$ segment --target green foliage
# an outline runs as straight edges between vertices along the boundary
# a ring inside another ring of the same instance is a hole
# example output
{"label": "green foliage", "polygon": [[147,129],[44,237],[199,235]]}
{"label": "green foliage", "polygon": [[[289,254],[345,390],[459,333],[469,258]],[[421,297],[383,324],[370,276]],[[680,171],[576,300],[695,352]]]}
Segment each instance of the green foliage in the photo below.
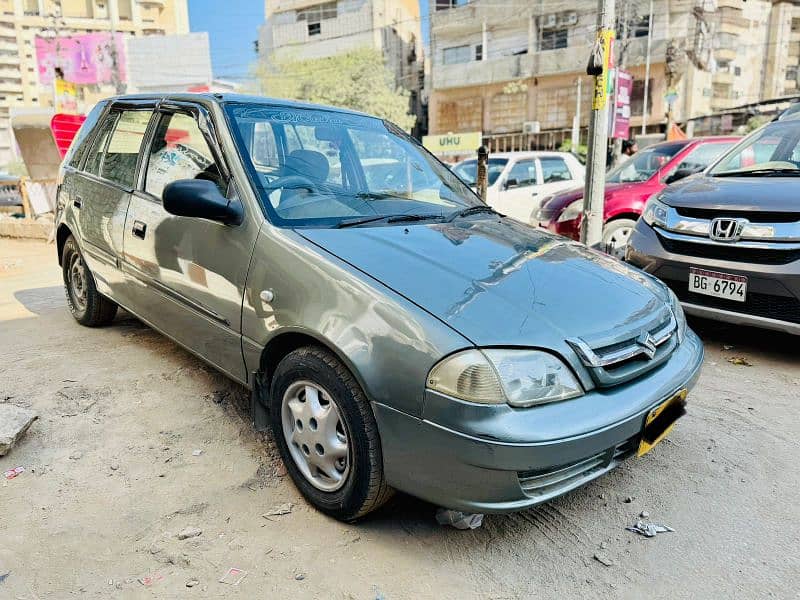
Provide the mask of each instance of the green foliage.
{"label": "green foliage", "polygon": [[749,119],[746,124],[744,133],[748,133],[753,131],[757,129],[770,120],[767,116],[754,116]]}
{"label": "green foliage", "polygon": [[379,51],[368,48],[362,48],[350,52],[322,58],[298,61],[284,60],[256,67],[256,75],[266,95],[278,98],[284,98],[340,107],[360,111],[389,120],[409,132],[417,118],[409,113],[409,92],[394,87],[394,76],[385,64]]}
{"label": "green foliage", "polygon": [[[584,144],[579,144],[577,150],[576,155],[581,162],[585,164],[587,158],[588,150],[588,146]],[[571,139],[565,139],[559,147],[559,151],[564,152],[572,152],[572,143]]]}

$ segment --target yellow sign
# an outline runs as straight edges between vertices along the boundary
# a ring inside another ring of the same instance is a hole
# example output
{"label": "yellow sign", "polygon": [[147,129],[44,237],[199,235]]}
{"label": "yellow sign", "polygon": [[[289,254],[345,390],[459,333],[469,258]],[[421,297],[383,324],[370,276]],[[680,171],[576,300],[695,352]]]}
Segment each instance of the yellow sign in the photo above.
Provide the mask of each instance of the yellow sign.
{"label": "yellow sign", "polygon": [[77,86],[73,83],[68,82],[63,79],[57,78],[54,81],[55,107],[55,112],[59,113],[78,114],[78,101]]}
{"label": "yellow sign", "polygon": [[600,110],[605,109],[608,98],[608,79],[609,69],[611,65],[611,48],[615,35],[613,30],[604,29],[599,32],[598,37],[603,53],[603,70],[601,75],[595,77],[593,100],[592,106],[593,110]]}
{"label": "yellow sign", "polygon": [[453,155],[470,154],[475,153],[482,142],[482,132],[451,133],[423,136],[422,142],[424,147],[428,149],[431,153],[438,155]]}

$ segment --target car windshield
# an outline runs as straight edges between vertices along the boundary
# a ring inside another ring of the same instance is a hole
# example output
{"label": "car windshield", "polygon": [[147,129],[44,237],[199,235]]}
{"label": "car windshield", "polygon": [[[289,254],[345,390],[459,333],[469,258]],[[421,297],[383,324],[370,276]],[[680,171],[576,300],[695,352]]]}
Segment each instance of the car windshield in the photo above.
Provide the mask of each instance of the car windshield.
{"label": "car windshield", "polygon": [[[469,185],[475,185],[477,177],[477,160],[468,160],[457,164],[453,170],[461,179]],[[509,160],[502,158],[488,158],[487,178],[489,186],[493,185],[500,175]]]}
{"label": "car windshield", "polygon": [[278,224],[293,226],[334,227],[356,224],[405,221],[445,219],[472,207],[485,207],[478,197],[452,172],[401,130],[392,124],[372,117],[319,109],[254,104],[230,103],[225,108],[244,160],[270,218]]}
{"label": "car windshield", "polygon": [[687,144],[683,142],[662,144],[647,148],[635,154],[628,160],[611,171],[606,178],[606,182],[615,183],[638,182],[646,181],[671,160]]}
{"label": "car windshield", "polygon": [[766,176],[775,175],[800,176],[800,120],[781,120],[770,124],[752,134],[720,159],[708,173],[713,176]]}

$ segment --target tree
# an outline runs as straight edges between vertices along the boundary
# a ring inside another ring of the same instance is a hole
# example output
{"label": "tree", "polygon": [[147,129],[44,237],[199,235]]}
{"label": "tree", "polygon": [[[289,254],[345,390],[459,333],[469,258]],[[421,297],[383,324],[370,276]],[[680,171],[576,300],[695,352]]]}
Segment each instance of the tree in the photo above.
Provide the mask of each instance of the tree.
{"label": "tree", "polygon": [[368,48],[363,48],[323,58],[304,60],[280,60],[257,66],[256,75],[267,95],[277,97],[341,107],[363,112],[389,120],[409,132],[417,119],[409,113],[409,92],[395,87],[393,74],[387,67],[379,51]]}

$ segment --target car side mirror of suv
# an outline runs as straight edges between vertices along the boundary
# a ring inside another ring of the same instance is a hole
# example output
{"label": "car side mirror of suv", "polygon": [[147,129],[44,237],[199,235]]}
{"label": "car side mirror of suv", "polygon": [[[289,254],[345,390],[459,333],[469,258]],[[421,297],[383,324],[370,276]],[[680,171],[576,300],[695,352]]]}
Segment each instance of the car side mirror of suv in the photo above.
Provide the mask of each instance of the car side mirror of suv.
{"label": "car side mirror of suv", "polygon": [[164,209],[170,214],[178,216],[201,218],[220,222],[226,224],[240,224],[243,216],[242,206],[238,199],[229,199],[224,196],[214,182],[202,179],[183,179],[171,182],[164,188],[162,197]]}
{"label": "car side mirror of suv", "polygon": [[504,189],[507,189],[517,187],[519,184],[517,180],[517,179],[507,179],[504,185]]}

